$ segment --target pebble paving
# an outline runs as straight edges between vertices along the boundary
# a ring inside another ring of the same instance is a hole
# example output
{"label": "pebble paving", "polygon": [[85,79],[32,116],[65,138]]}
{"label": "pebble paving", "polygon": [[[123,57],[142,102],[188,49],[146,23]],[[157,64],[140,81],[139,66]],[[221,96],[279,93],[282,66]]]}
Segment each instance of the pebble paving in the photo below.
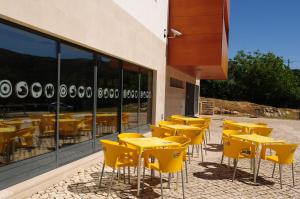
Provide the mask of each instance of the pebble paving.
{"label": "pebble paving", "polygon": [[[253,176],[251,173],[249,160],[239,160],[236,179],[233,183],[231,180],[233,172],[232,163],[228,167],[228,161],[225,157],[223,164],[220,164],[222,145],[221,147],[220,142],[222,127],[222,120],[226,117],[218,116],[214,116],[212,121],[211,130],[211,137],[206,147],[207,154],[204,153],[204,162],[201,162],[201,158],[196,153],[188,166],[188,174],[189,182],[185,184],[185,197],[189,199],[212,198],[216,199],[220,198],[234,198],[238,199],[255,198],[300,198],[300,164],[297,163],[300,160],[299,149],[296,153],[295,172],[295,187],[292,186],[292,178],[291,167],[287,165],[283,167],[283,188],[280,190],[278,167],[276,168],[274,178],[271,177],[273,166],[272,162],[262,161],[261,165],[260,174],[257,180],[257,184],[253,184]],[[83,169],[56,184],[35,193],[29,198],[34,199],[67,199],[72,198],[85,199],[108,198],[118,198],[127,199],[136,198],[136,174],[132,168],[130,183],[123,181],[123,175],[120,175],[120,179],[114,178],[111,194],[107,197],[107,188],[112,170],[110,168],[106,168],[102,185],[99,189],[99,174],[103,164],[99,163],[87,169]],[[241,121],[248,121],[265,122],[274,128],[273,137],[286,140],[295,143],[299,143],[300,139],[300,132],[296,131],[300,128],[300,121],[253,118],[230,118]],[[147,170],[146,174],[145,187],[139,198],[145,199],[160,198],[160,182],[157,176],[151,179]],[[176,185],[176,174],[171,179],[171,187],[168,189],[167,175],[165,173],[163,182],[164,192],[164,198],[168,198],[173,199],[178,198],[182,198],[181,179],[179,174],[179,181]]]}

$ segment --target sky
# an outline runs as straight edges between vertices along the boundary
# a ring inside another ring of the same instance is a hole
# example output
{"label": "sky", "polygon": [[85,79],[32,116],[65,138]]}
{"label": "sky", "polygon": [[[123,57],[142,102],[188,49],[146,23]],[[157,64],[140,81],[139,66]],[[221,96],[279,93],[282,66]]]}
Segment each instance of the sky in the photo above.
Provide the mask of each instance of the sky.
{"label": "sky", "polygon": [[286,60],[290,59],[291,63],[291,68],[296,68],[300,69],[300,0],[231,0],[230,15],[230,29],[229,52],[229,57],[233,58],[238,50],[243,50],[246,52],[252,52],[258,50],[262,52],[272,52],[279,56],[281,56]]}

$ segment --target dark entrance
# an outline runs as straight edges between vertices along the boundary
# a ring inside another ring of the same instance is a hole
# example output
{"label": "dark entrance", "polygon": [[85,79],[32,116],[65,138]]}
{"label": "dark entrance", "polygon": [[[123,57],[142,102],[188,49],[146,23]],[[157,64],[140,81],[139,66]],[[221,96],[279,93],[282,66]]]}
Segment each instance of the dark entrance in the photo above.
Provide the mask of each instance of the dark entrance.
{"label": "dark entrance", "polygon": [[186,96],[185,111],[185,115],[190,116],[194,116],[198,111],[198,106],[199,90],[199,86],[190,83],[186,83]]}

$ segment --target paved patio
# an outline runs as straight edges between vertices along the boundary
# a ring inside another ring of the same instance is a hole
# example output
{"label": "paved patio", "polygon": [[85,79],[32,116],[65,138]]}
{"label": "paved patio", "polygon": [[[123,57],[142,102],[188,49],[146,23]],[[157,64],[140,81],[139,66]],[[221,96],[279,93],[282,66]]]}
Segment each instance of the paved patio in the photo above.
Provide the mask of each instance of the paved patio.
{"label": "paved patio", "polygon": [[[230,119],[229,117],[219,116],[214,116],[212,121],[211,132],[211,138],[206,148],[208,154],[204,156],[204,162],[201,164],[201,157],[193,157],[189,166],[189,183],[185,184],[185,188],[186,198],[277,198],[300,198],[300,166],[298,162],[300,158],[299,148],[296,153],[295,174],[295,187],[292,187],[292,183],[291,166],[283,166],[283,189],[280,189],[278,166],[276,169],[274,178],[271,178],[273,164],[263,160],[261,164],[260,175],[257,180],[258,184],[253,184],[251,172],[249,166],[249,160],[240,160],[235,181],[231,183],[231,179],[233,171],[232,167],[227,167],[227,158],[224,162],[226,164],[220,165],[221,152],[220,137],[222,129],[222,118]],[[87,169],[83,169],[60,182],[46,189],[32,195],[31,199],[40,198],[107,198],[106,187],[98,189],[98,178],[102,164],[100,163]],[[270,127],[274,128],[273,137],[286,140],[293,143],[300,143],[300,133],[296,131],[300,128],[300,121],[270,119],[252,118],[231,118],[240,121],[249,121],[264,122],[268,123]],[[122,178],[118,183],[115,179],[110,198],[136,198],[136,178],[132,176],[130,186],[128,183],[124,184]],[[159,178],[154,178],[151,182],[150,178],[146,178],[146,187],[140,198],[160,198],[160,189]],[[181,185],[180,180],[176,191],[176,178],[172,178],[171,189],[164,189],[164,198],[182,198]],[[111,170],[107,168],[103,182],[107,183]],[[167,181],[164,181],[164,187],[167,187]],[[167,179],[167,175],[163,176]]]}

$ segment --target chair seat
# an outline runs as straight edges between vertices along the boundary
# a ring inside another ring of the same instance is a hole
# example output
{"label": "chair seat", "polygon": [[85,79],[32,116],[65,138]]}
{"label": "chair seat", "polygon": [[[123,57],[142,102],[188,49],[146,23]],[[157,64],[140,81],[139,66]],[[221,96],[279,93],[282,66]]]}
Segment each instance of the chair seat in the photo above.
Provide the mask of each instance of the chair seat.
{"label": "chair seat", "polygon": [[266,156],[265,159],[273,162],[278,162],[279,160],[277,155],[272,155],[270,156]]}

